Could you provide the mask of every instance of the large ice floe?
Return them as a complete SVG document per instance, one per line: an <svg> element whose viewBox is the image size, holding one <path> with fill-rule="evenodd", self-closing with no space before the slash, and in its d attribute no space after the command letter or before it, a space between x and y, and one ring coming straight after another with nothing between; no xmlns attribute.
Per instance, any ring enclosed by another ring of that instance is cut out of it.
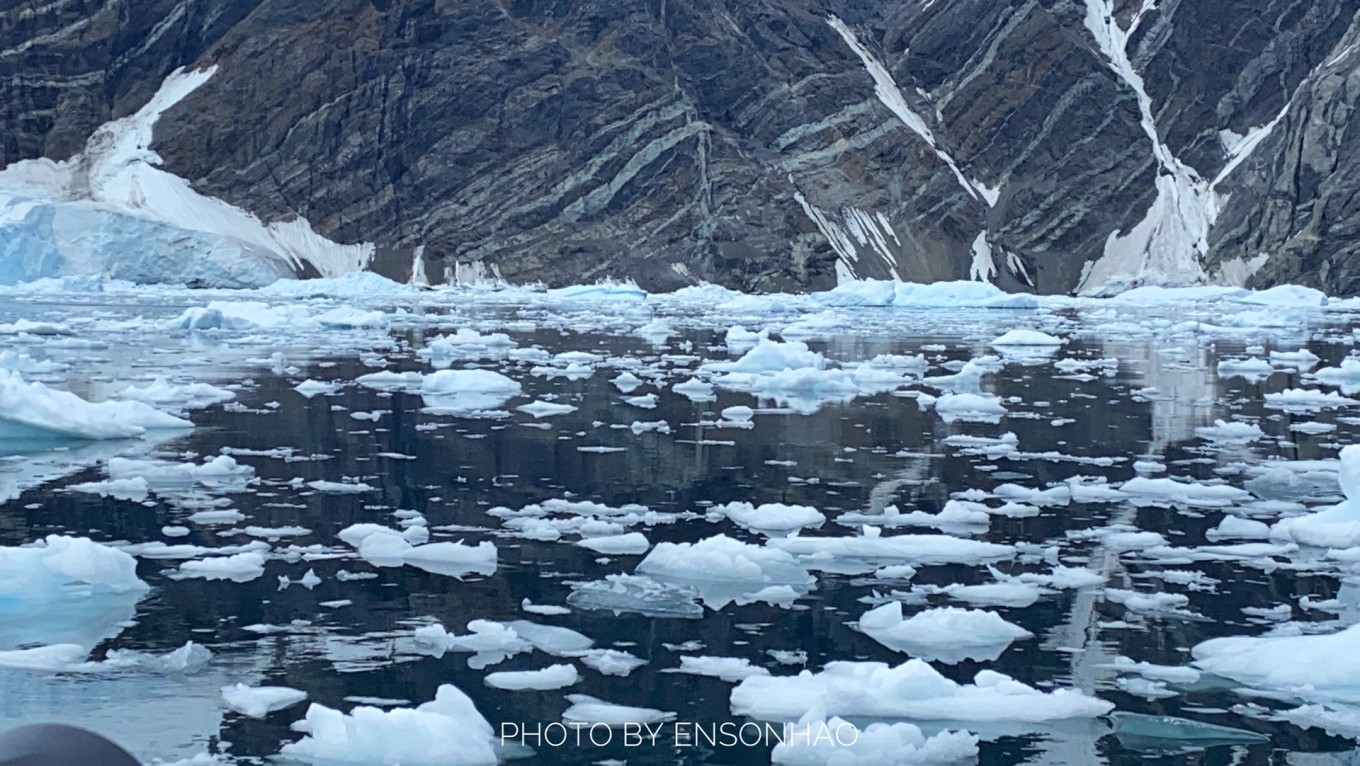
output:
<svg viewBox="0 0 1360 766"><path fill-rule="evenodd" d="M454 685L446 684L439 687L433 700L410 709L384 710L369 706L358 706L347 713L314 703L308 709L302 723L306 735L302 740L283 746L282 755L308 763L340 765L399 764L414 766L491 766L499 761L492 725L479 713L471 699Z"/></svg>
<svg viewBox="0 0 1360 766"><path fill-rule="evenodd" d="M118 634L123 623L133 617L136 605L147 593L149 585L137 576L135 559L128 554L85 538L50 535L45 540L28 547L0 547L0 649L10 650L29 644L54 645L75 645L81 647L81 658L101 640Z"/></svg>
<svg viewBox="0 0 1360 766"><path fill-rule="evenodd" d="M1270 530L1271 539L1295 541L1302 544L1326 548L1349 548L1360 546L1360 445L1349 445L1342 449L1340 455L1340 486L1347 500L1327 509L1306 515L1287 518L1276 523Z"/></svg>
<svg viewBox="0 0 1360 766"><path fill-rule="evenodd" d="M1109 712L1115 705L1070 688L1044 692L993 671L981 670L970 684L961 684L944 677L924 660L912 659L895 666L873 662L834 661L818 672L805 671L796 676L749 676L731 691L732 713L770 720L797 720L820 704L828 715L929 721L1042 723L1075 718L1093 718Z"/></svg>
<svg viewBox="0 0 1360 766"><path fill-rule="evenodd" d="M53 389L39 382L26 382L18 373L0 369L0 440L22 441L119 439L144 436L149 430L192 428L191 422L164 412L140 401L112 401L92 403L71 392Z"/></svg>

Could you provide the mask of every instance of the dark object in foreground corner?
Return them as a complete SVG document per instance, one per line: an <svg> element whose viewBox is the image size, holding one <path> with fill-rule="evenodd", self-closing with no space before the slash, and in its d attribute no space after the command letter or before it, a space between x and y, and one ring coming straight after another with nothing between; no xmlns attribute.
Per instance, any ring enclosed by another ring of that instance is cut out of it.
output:
<svg viewBox="0 0 1360 766"><path fill-rule="evenodd" d="M139 762L124 749L98 734L77 727L61 724L34 724L17 727L0 733L0 766L139 766Z"/></svg>

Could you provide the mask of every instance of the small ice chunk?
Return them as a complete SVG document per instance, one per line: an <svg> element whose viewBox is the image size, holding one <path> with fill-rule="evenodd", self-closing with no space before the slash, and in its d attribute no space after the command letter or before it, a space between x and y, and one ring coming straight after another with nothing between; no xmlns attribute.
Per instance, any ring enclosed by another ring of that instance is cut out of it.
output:
<svg viewBox="0 0 1360 766"><path fill-rule="evenodd" d="M536 419L546 417L570 413L578 409L574 406L537 400L529 404L521 405L515 408L532 416Z"/></svg>
<svg viewBox="0 0 1360 766"><path fill-rule="evenodd" d="M310 399L319 395L325 395L333 393L339 390L343 384L337 381L326 382L312 379L308 379L294 386L294 390L306 398Z"/></svg>
<svg viewBox="0 0 1360 766"><path fill-rule="evenodd" d="M630 724L652 724L675 720L676 713L649 708L628 706L611 703L586 695L575 694L566 696L571 704L562 715L563 721L569 724L579 724L585 726L596 724L603 724L612 728L621 728Z"/></svg>
<svg viewBox="0 0 1360 766"><path fill-rule="evenodd" d="M891 601L862 614L858 624L860 630L885 646L924 659L953 664L969 659L988 661L996 659L1015 640L1032 638L1033 634L992 612L951 607L928 609L904 619L901 602Z"/></svg>
<svg viewBox="0 0 1360 766"><path fill-rule="evenodd" d="M756 506L746 502L734 502L716 506L711 510L726 516L741 526L761 531L785 532L805 527L817 526L823 523L826 517L814 507L773 503Z"/></svg>
<svg viewBox="0 0 1360 766"><path fill-rule="evenodd" d="M577 656L580 662L604 675L617 676L627 676L636 668L648 663L628 652L610 649L591 649Z"/></svg>
<svg viewBox="0 0 1360 766"><path fill-rule="evenodd" d="M273 686L251 687L239 683L233 686L222 686L222 695L228 706L235 711L252 718L264 718L268 713L287 708L308 698L306 692L289 687Z"/></svg>
<svg viewBox="0 0 1360 766"><path fill-rule="evenodd" d="M573 665L566 663L549 666L538 670L497 672L487 675L484 680L486 684L495 688L509 690L552 690L574 685L580 678L579 673Z"/></svg>
<svg viewBox="0 0 1360 766"><path fill-rule="evenodd" d="M647 552L651 544L643 534L637 532L625 533L627 534L586 538L578 541L577 545L603 554L614 555L639 555Z"/></svg>
<svg viewBox="0 0 1360 766"><path fill-rule="evenodd" d="M733 657L721 657L688 655L680 657L680 667L666 670L662 672L687 674L714 677L729 682L735 682L755 675L769 675L769 671L764 668L752 665L749 659Z"/></svg>
<svg viewBox="0 0 1360 766"><path fill-rule="evenodd" d="M1011 346L1024 346L1047 347L1061 346L1067 343L1066 339L1059 338L1042 332L1028 329L1013 329L994 339L988 344L993 347L1000 348Z"/></svg>
<svg viewBox="0 0 1360 766"><path fill-rule="evenodd" d="M221 556L192 561L187 561L180 565L178 576L182 578L199 578L209 580L229 580L240 583L253 580L263 575L265 559L263 555L257 552L246 552L228 556Z"/></svg>

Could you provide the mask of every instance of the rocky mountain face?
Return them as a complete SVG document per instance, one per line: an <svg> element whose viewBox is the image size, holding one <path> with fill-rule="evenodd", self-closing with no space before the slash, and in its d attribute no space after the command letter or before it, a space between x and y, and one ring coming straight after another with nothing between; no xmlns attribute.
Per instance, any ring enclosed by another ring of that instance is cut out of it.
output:
<svg viewBox="0 0 1360 766"><path fill-rule="evenodd" d="M650 290L709 280L742 289L825 289L841 278L984 279L1013 290L1102 292L1135 285L1203 282L1306 283L1340 295L1360 292L1360 130L1349 117L1360 96L1360 0L217 0L0 0L0 161L73 156L99 125L138 110L175 68L217 65L214 75L158 119L153 147L170 173L269 222L305 217L318 232L337 241L376 243L375 268L401 278L419 247L432 274L462 263L519 281L560 283L629 276Z"/></svg>

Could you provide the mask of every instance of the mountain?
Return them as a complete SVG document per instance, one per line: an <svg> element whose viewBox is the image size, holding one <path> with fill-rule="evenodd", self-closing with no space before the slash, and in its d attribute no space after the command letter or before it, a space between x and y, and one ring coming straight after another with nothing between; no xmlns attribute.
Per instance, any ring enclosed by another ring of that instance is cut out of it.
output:
<svg viewBox="0 0 1360 766"><path fill-rule="evenodd" d="M652 291L707 280L746 290L822 290L844 278L985 279L1012 291L1103 293L1141 284L1300 282L1336 294L1360 293L1360 131L1349 117L1360 97L1360 0L334 0L0 0L0 165L46 157L11 178L62 165L40 237L56 236L59 205L81 198L97 202L99 231L134 219L210 233L216 240L311 274L361 264L403 279L419 257L429 272L494 273L512 281L575 282L627 276ZM164 213L156 193L76 184L83 166L99 165L112 177L138 162L186 184L170 196L197 195L260 219L242 245L226 224L198 225L198 201ZM135 116L148 145L113 154L94 138ZM10 225L34 228L38 213L19 215L11 202ZM167 257L191 259L200 241ZM307 246L277 234L297 229ZM194 80L168 99L167 86ZM166 108L146 111L159 92Z"/></svg>

